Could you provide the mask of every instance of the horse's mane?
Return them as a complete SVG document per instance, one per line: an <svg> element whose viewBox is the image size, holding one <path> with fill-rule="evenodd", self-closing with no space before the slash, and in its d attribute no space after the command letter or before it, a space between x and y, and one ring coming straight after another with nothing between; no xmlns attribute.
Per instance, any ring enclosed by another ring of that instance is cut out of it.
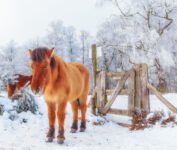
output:
<svg viewBox="0 0 177 150"><path fill-rule="evenodd" d="M40 47L35 49L32 51L31 57L32 61L36 62L40 62L44 60L45 60L46 56L46 55L48 48L44 47ZM55 60L54 56L52 56L50 62L51 69L52 68L56 67L55 66L56 61Z"/></svg>

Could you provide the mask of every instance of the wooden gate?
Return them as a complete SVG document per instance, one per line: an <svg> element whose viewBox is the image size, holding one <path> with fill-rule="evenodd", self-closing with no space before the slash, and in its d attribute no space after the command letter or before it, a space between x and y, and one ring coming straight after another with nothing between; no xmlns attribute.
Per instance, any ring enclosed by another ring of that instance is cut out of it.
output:
<svg viewBox="0 0 177 150"><path fill-rule="evenodd" d="M137 67L131 69L127 71L119 72L106 72L106 70L101 70L97 72L96 79L97 83L96 81L97 89L96 87L97 93L97 102L98 112L102 114L111 113L131 116L132 114L136 112L141 113L148 113L150 112L149 101L149 96L148 89L143 86L147 84L148 75L147 77L147 67L144 63L140 65L135 66ZM128 106L127 110L119 109L112 109L111 107L118 95L128 95ZM107 89L106 86L106 79L108 78L112 78L118 80L118 82L114 90ZM123 89L124 85L127 80L128 80L128 87L127 89ZM110 97L107 101L107 103L106 104L107 95L110 95Z"/></svg>
<svg viewBox="0 0 177 150"><path fill-rule="evenodd" d="M110 113L124 115L132 116L135 113L142 114L146 114L150 113L150 108L149 91L150 91L155 95L156 95L161 102L169 108L172 112L177 113L177 108L173 105L160 94L148 81L148 68L147 64L135 64L134 67L127 71L117 72L108 72L104 69L98 70L97 67L96 46L94 43L92 46L92 55L93 87L93 93L91 99L92 113L96 115L96 104L97 102L98 113L103 114ZM123 95L128 95L128 107L126 110L118 109L112 109L111 107L115 100L119 100L115 98L119 95ZM118 80L118 82L114 90L107 89L106 84L107 77L108 78L112 78ZM128 80L128 89L123 89L124 85L127 80ZM107 101L107 95L110 95L110 97Z"/></svg>

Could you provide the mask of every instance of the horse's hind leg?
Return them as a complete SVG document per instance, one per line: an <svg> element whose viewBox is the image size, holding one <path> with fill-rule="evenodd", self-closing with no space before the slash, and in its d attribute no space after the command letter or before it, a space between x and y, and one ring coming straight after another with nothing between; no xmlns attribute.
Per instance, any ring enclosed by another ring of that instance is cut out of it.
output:
<svg viewBox="0 0 177 150"><path fill-rule="evenodd" d="M55 122L56 116L55 112L56 108L56 104L49 102L45 102L47 103L48 111L49 126L49 130L47 134L47 142L52 142L55 136Z"/></svg>
<svg viewBox="0 0 177 150"><path fill-rule="evenodd" d="M72 103L71 101L71 105L73 114L73 122L71 128L71 133L75 133L77 131L78 127L78 106L77 101L73 101Z"/></svg>
<svg viewBox="0 0 177 150"><path fill-rule="evenodd" d="M81 119L80 132L84 132L86 128L86 118L87 104L87 94L85 94L81 96L80 99L80 103L81 115Z"/></svg>

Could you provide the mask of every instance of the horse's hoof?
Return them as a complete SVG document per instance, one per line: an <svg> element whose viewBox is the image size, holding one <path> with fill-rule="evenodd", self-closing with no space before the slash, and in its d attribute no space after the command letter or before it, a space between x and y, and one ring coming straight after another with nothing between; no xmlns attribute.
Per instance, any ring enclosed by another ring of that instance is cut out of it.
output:
<svg viewBox="0 0 177 150"><path fill-rule="evenodd" d="M47 138L46 142L49 143L53 142L54 137L53 139L53 137L48 137L50 138Z"/></svg>
<svg viewBox="0 0 177 150"><path fill-rule="evenodd" d="M85 132L86 129L84 128L80 128L80 132Z"/></svg>
<svg viewBox="0 0 177 150"><path fill-rule="evenodd" d="M57 142L59 144L63 144L64 143L64 139L58 139Z"/></svg>
<svg viewBox="0 0 177 150"><path fill-rule="evenodd" d="M71 128L71 132L70 130L71 133L76 133L77 129Z"/></svg>

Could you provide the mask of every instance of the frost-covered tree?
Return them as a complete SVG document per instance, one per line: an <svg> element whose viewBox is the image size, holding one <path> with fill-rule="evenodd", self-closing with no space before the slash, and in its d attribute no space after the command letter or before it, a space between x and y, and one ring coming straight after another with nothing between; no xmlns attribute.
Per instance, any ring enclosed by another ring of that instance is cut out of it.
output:
<svg viewBox="0 0 177 150"><path fill-rule="evenodd" d="M118 14L116 14L109 19L104 23L99 31L97 36L99 45L103 47L104 54L103 63L108 70L117 68L121 69L125 69L135 63L146 63L150 66L151 82L158 86L165 86L167 81L169 85L170 84L167 80L168 77L171 77L170 72L170 68L175 65L174 52L177 38L174 32L177 26L177 14L177 1L171 0L141 0L143 1L136 0L130 1L132 0L119 1L121 0L103 0L113 3L118 10Z"/></svg>
<svg viewBox="0 0 177 150"><path fill-rule="evenodd" d="M14 41L10 41L5 47L2 47L1 52L1 56L2 60L1 58L2 63L1 64L1 68L2 70L6 70L10 71L14 73L16 72L16 68L15 63L16 58L15 58L17 53L16 52L17 48L18 48L16 43Z"/></svg>
<svg viewBox="0 0 177 150"><path fill-rule="evenodd" d="M71 26L67 27L65 27L64 40L66 51L68 55L68 60L71 61L81 61L81 58L80 49L77 37L75 28Z"/></svg>
<svg viewBox="0 0 177 150"><path fill-rule="evenodd" d="M90 32L88 32L84 30L80 31L80 37L79 35L81 49L82 61L83 64L88 64L90 59L89 59L88 55L89 57L89 50L91 47L92 38L93 39L89 33Z"/></svg>
<svg viewBox="0 0 177 150"><path fill-rule="evenodd" d="M0 66L0 87L2 87L2 89L5 89L7 86L8 81L12 81L13 77L14 79L14 74L22 74L26 75L31 73L29 61L28 49L24 46L20 46L16 43L14 41L10 41L8 44L2 47L1 46L0 53L1 51L0 56L1 63Z"/></svg>
<svg viewBox="0 0 177 150"><path fill-rule="evenodd" d="M12 78L13 74L17 71L16 62L16 54L17 54L16 52L17 48L18 48L16 43L14 41L10 41L7 45L1 48L0 59L1 57L0 70L0 89L5 89L7 86L8 81Z"/></svg>
<svg viewBox="0 0 177 150"><path fill-rule="evenodd" d="M47 31L47 35L44 38L44 45L48 47L54 47L55 49L55 53L56 53L62 57L64 57L65 52L64 49L65 51L64 36L65 28L62 21L53 21L50 25Z"/></svg>
<svg viewBox="0 0 177 150"><path fill-rule="evenodd" d="M82 64L84 64L88 69L90 73L90 87L92 90L92 65L91 58L89 58L89 51L91 48L91 44L93 44L95 42L94 37L92 37L88 31L83 30L81 31L80 32L79 39L80 43L80 47L81 51L80 56L81 54L81 60Z"/></svg>
<svg viewBox="0 0 177 150"><path fill-rule="evenodd" d="M48 47L53 47L55 48L55 52L67 61L81 61L80 52L80 47L78 41L78 36L77 36L75 28L72 26L64 26L63 22L61 21L55 21L51 23L47 33L46 37L44 37L44 45Z"/></svg>

